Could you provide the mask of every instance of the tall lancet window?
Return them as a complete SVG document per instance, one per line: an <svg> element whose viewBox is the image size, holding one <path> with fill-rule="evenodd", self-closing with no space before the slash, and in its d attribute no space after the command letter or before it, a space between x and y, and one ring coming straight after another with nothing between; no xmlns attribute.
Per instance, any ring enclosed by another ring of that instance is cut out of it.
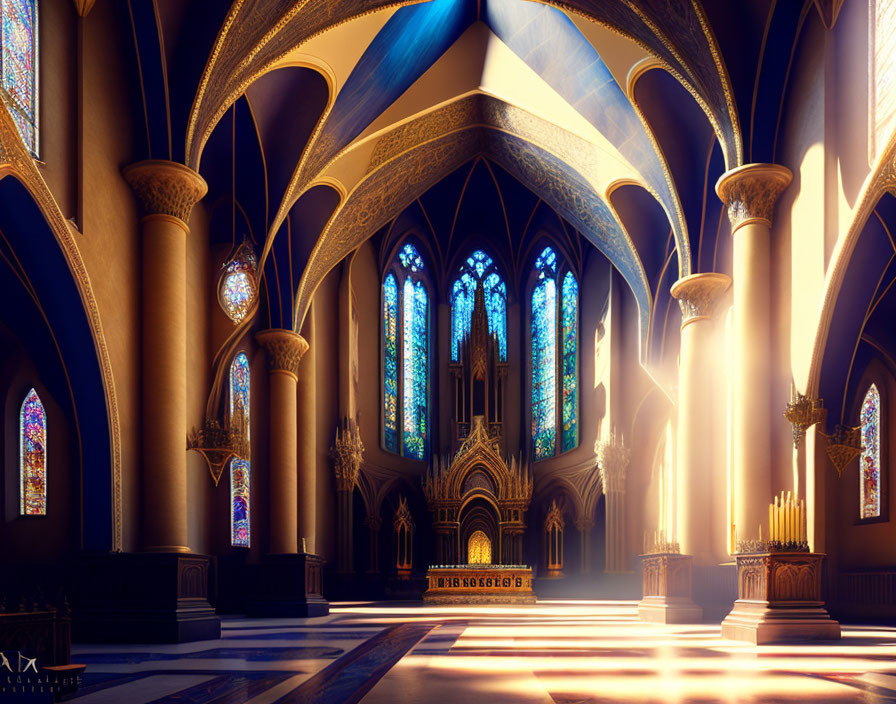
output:
<svg viewBox="0 0 896 704"><path fill-rule="evenodd" d="M20 410L20 464L19 469L20 491L20 514L26 516L39 516L46 515L47 509L47 427L45 409L36 391L32 388L26 395Z"/></svg>
<svg viewBox="0 0 896 704"><path fill-rule="evenodd" d="M250 547L250 461L234 458L230 464L231 544L238 547ZM231 422L240 422L244 424L247 440L249 440L250 426L250 374L247 356L241 352L233 360L230 371L230 414Z"/></svg>
<svg viewBox="0 0 896 704"><path fill-rule="evenodd" d="M38 77L37 5L36 0L0 0L0 74L2 78L2 86L6 93L8 106L20 134L29 151L36 157L38 153Z"/></svg>
<svg viewBox="0 0 896 704"><path fill-rule="evenodd" d="M506 287L492 259L482 250L477 250L471 254L460 268L460 272L451 289L451 361L458 361L460 346L465 334L469 331L474 307L474 294L477 287L481 285L484 291L488 322L489 334L497 337L501 362L507 361Z"/></svg>
<svg viewBox="0 0 896 704"><path fill-rule="evenodd" d="M862 519L875 518L881 516L881 478L880 474L881 458L880 438L881 416L881 398L876 385L872 384L869 388L864 398L861 409L861 426L863 450L860 460L860 515Z"/></svg>
<svg viewBox="0 0 896 704"><path fill-rule="evenodd" d="M429 405L428 401L430 368L429 292L425 278L424 262L415 246L409 243L403 246L387 271L382 288L383 322L383 441L384 449L415 459L425 459L429 451Z"/></svg>
<svg viewBox="0 0 896 704"><path fill-rule="evenodd" d="M531 290L530 328L531 402L531 429L535 460L542 459L556 455L559 429L561 452L573 449L578 443L578 283L572 271L566 270L551 247L545 247L535 261L534 280Z"/></svg>

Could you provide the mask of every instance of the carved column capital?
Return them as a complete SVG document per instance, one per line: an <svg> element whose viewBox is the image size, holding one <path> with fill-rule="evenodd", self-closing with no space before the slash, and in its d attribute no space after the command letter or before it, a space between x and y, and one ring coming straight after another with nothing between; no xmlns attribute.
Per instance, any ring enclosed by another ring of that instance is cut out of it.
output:
<svg viewBox="0 0 896 704"><path fill-rule="evenodd" d="M363 457L364 446L361 440L359 428L355 423L345 420L337 429L334 443L330 450L330 456L333 461L338 492L351 492L357 480Z"/></svg>
<svg viewBox="0 0 896 704"><path fill-rule="evenodd" d="M269 373L282 372L290 375L297 380L299 363L309 346L305 339L300 335L291 330L275 328L262 331L256 335L257 342L264 347L267 357Z"/></svg>
<svg viewBox="0 0 896 704"><path fill-rule="evenodd" d="M186 229L194 205L208 192L207 184L201 176L190 168L175 162L163 160L146 160L128 166L123 169L123 176L135 193L140 203L144 217L159 215L165 215L179 219Z"/></svg>
<svg viewBox="0 0 896 704"><path fill-rule="evenodd" d="M716 191L719 197L727 207L732 233L744 225L752 223L761 223L770 228L772 223L774 208L779 196L789 185L792 179L792 172L782 165L757 163L744 165L728 171L721 176L716 185Z"/></svg>
<svg viewBox="0 0 896 704"><path fill-rule="evenodd" d="M731 279L725 274L710 272L689 275L678 280L671 288L670 292L672 296L678 300L682 314L682 328L692 322L711 318L719 301L731 284Z"/></svg>

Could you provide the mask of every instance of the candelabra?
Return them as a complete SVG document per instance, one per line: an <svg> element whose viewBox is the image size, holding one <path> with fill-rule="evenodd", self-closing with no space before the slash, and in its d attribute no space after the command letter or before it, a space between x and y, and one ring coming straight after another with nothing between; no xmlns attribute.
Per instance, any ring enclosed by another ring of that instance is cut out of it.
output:
<svg viewBox="0 0 896 704"><path fill-rule="evenodd" d="M798 447L805 435L806 430L813 425L824 422L827 412L821 399L810 398L800 393L792 386L791 393L791 401L787 405L783 415L792 425L794 447Z"/></svg>

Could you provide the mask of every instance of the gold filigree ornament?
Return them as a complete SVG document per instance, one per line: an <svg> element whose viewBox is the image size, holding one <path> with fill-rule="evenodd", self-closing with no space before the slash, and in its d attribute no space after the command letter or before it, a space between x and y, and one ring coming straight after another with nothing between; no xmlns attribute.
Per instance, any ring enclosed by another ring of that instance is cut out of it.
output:
<svg viewBox="0 0 896 704"><path fill-rule="evenodd" d="M250 310L257 296L258 291L257 258L249 241L245 239L242 243L222 266L222 271L218 286L218 301L228 318L236 325L243 321Z"/></svg>
<svg viewBox="0 0 896 704"><path fill-rule="evenodd" d="M237 407L229 424L222 423L215 419L206 419L202 427L193 430L187 438L187 449L197 451L206 460L214 483L218 485L225 466L231 459L249 460L249 443L245 415L241 408Z"/></svg>
<svg viewBox="0 0 896 704"><path fill-rule="evenodd" d="M827 413L822 399L811 398L800 393L792 387L791 400L787 405L783 414L786 420L792 424L794 447L798 448L803 439L808 428L819 423L824 423Z"/></svg>
<svg viewBox="0 0 896 704"><path fill-rule="evenodd" d="M837 424L833 434L820 433L829 439L829 444L827 450L828 457L838 473L838 478L842 476L842 472L849 463L863 452L863 448L861 436L861 426L851 427Z"/></svg>

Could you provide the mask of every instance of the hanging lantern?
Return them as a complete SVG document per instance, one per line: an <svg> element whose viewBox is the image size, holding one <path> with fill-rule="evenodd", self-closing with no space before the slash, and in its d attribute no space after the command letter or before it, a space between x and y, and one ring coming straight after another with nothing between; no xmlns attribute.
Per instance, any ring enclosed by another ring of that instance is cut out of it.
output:
<svg viewBox="0 0 896 704"><path fill-rule="evenodd" d="M235 325L243 321L251 308L258 292L257 273L257 259L253 249L248 240L244 240L228 261L223 264L221 277L219 281L218 294L219 303L226 314Z"/></svg>

